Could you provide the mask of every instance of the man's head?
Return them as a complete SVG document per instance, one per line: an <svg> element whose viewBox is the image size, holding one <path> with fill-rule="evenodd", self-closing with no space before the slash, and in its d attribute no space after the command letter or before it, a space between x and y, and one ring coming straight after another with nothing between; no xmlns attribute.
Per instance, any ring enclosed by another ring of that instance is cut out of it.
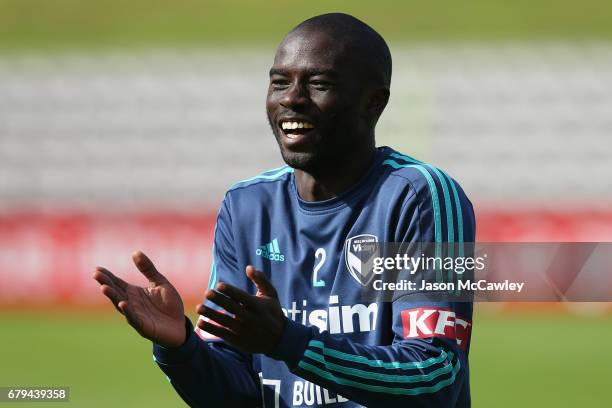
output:
<svg viewBox="0 0 612 408"><path fill-rule="evenodd" d="M319 173L335 166L344 159L349 159L372 150L374 146L374 130L376 123L388 100L391 75L391 56L385 40L370 27L356 18L345 14L333 13L314 17L303 22L289 32L278 47L270 74L270 83L266 103L268 118L285 162L291 166L312 173Z"/></svg>

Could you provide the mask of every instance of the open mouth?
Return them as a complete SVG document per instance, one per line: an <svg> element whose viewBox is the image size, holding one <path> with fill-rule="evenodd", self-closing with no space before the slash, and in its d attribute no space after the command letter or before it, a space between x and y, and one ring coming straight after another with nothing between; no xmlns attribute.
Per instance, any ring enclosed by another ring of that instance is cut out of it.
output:
<svg viewBox="0 0 612 408"><path fill-rule="evenodd" d="M298 139L302 136L306 135L316 127L310 122L306 121L286 121L284 120L280 122L280 126L283 132L288 139Z"/></svg>

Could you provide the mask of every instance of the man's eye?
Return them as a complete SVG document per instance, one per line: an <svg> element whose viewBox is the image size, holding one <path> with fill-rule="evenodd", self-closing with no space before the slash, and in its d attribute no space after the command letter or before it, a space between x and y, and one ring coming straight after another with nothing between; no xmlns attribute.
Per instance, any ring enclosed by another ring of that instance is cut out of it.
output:
<svg viewBox="0 0 612 408"><path fill-rule="evenodd" d="M332 88L333 86L330 82L322 81L311 81L310 83L313 88L321 90L326 90Z"/></svg>
<svg viewBox="0 0 612 408"><path fill-rule="evenodd" d="M276 89L281 89L285 88L289 86L289 81L281 79L275 79L270 81L271 85L271 86Z"/></svg>

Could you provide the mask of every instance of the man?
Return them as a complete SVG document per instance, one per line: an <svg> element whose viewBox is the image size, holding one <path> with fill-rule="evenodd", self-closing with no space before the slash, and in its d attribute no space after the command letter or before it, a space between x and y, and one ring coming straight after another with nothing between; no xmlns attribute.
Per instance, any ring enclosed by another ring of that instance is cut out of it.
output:
<svg viewBox="0 0 612 408"><path fill-rule="evenodd" d="M362 291L370 283L351 259L362 246L373 242L469 242L474 240L474 219L471 205L457 183L442 171L398 153L387 147L375 148L375 126L388 101L391 76L391 57L384 39L369 26L346 14L319 15L300 24L285 37L278 49L272 66L266 105L269 122L287 165L234 185L224 197L215 228L212 271L204 305L196 306L200 316L195 335L178 293L142 252L133 255L136 266L150 280L150 287L142 288L126 283L102 267L93 274L103 292L141 335L153 341L154 358L181 397L191 406L266 407L306 406L431 407L466 407L470 405L468 359L472 303L426 302L405 296L391 302L363 300Z"/></svg>

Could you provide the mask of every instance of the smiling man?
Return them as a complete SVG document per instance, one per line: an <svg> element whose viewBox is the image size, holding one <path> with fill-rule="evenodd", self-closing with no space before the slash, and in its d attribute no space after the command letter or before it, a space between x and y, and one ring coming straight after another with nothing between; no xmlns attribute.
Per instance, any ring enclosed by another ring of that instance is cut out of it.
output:
<svg viewBox="0 0 612 408"><path fill-rule="evenodd" d="M195 331L185 315L180 295L144 254L137 252L133 258L138 269L151 281L146 289L127 283L101 267L93 275L102 291L142 336L153 341L154 358L181 397L191 406L266 407L312 406L373 407L469 407L470 403L468 358L472 312L472 303L426 302L406 296L387 302L362 296L371 281L356 261L369 245L384 242L473 243L475 226L472 206L457 183L441 170L384 147L375 148L375 126L388 101L391 77L391 56L384 39L369 26L351 16L336 13L318 16L301 23L284 38L277 51L272 68L266 105L269 121L286 165L234 185L224 197L215 229L211 278Z"/></svg>

